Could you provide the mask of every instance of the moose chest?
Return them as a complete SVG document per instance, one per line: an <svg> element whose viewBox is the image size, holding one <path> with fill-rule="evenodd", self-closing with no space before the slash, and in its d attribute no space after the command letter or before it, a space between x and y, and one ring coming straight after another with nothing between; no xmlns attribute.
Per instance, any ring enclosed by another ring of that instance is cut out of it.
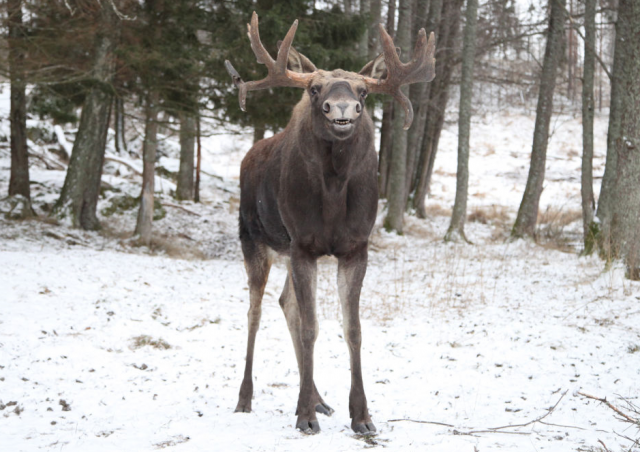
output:
<svg viewBox="0 0 640 452"><path fill-rule="evenodd" d="M281 206L283 222L290 234L292 240L315 255L346 255L359 244L367 241L375 215L375 201L367 203L373 211L367 215L358 208L363 204L361 199L367 196L367 189L344 174L339 174L331 169L310 174L302 172L298 177L293 177L286 181L284 202Z"/></svg>

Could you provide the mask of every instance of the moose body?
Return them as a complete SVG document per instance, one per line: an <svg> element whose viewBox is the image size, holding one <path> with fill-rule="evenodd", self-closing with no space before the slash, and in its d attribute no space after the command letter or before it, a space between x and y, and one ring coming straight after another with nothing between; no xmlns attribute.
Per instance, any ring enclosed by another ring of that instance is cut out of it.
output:
<svg viewBox="0 0 640 452"><path fill-rule="evenodd" d="M421 30L415 52L421 58L405 65L399 62L390 37L381 29L385 53L366 66L359 74L338 70L329 72L316 69L308 59L290 47L298 21L292 26L279 50L277 61L272 60L260 42L257 16L254 12L248 33L258 61L268 66L269 75L265 80L244 83L228 61L227 67L240 91L240 104L244 107L246 91L274 86L293 86L305 89L302 99L294 109L290 122L282 132L256 143L246 155L241 166L240 237L250 288L249 330L245 371L236 412L250 412L253 392L252 371L254 348L261 315L261 302L272 262L276 253L286 256L288 274L280 300L292 339L299 367L300 381L296 428L306 433L317 433L320 429L315 412L331 415L333 411L320 396L313 378L314 346L318 333L315 296L316 290L317 258L330 254L338 259L338 291L342 307L344 332L351 359L351 385L349 408L355 433L373 434L376 430L368 411L361 370L361 330L359 318L359 301L362 284L366 272L368 239L375 221L377 209L377 158L374 147L374 126L363 105L368 91L392 93L403 104L410 125L411 105L399 89L399 85L433 79L433 37L427 44L425 32ZM374 76L388 74L382 81Z"/></svg>

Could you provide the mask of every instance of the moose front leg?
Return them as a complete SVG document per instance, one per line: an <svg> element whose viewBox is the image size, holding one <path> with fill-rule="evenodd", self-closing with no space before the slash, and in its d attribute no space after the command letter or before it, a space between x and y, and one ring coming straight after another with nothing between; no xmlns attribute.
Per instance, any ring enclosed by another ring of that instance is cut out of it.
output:
<svg viewBox="0 0 640 452"><path fill-rule="evenodd" d="M374 434L376 429L369 414L363 384L361 364L361 329L359 315L359 302L362 284L366 271L368 254L366 242L357 249L357 250L346 256L339 258L338 267L338 289L342 307L344 335L349 349L351 366L351 387L349 401L350 416L352 420L351 426L354 432L361 434Z"/></svg>
<svg viewBox="0 0 640 452"><path fill-rule="evenodd" d="M315 299L317 275L317 264L316 259L297 246L292 246L291 257L291 275L300 318L299 336L301 341L301 363L300 367L301 377L300 391L298 400L296 428L305 433L319 433L320 427L316 415L316 406L317 402L314 397L315 389L313 378L314 362L313 358L315 341L317 337L318 327Z"/></svg>

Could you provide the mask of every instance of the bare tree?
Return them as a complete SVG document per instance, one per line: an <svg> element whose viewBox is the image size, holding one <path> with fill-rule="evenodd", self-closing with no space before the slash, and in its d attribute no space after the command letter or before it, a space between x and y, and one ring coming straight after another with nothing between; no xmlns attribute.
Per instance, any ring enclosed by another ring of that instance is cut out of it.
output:
<svg viewBox="0 0 640 452"><path fill-rule="evenodd" d="M140 204L136 225L135 234L139 235L139 243L146 246L150 246L154 209L154 191L155 165L157 146L157 136L158 124L157 120L159 109L159 96L157 91L153 90L147 97L145 109L145 134L143 146L143 177Z"/></svg>
<svg viewBox="0 0 640 452"><path fill-rule="evenodd" d="M407 132L404 128L405 120L404 115L399 113L403 110L401 104L396 101L394 105L395 115L393 119L393 137L392 152L390 162L389 183L387 195L388 199L387 212L384 222L384 226L387 231L394 231L402 235L405 206L405 189L407 174ZM399 0L398 30L396 36L395 43L401 50L401 55L409 55L411 42L411 0ZM402 88L406 96L409 92L409 86Z"/></svg>
<svg viewBox="0 0 640 452"><path fill-rule="evenodd" d="M616 27L615 60L621 60L614 67L612 86L620 96L619 100L611 105L610 134L609 147L607 152L616 154L616 163L615 179L610 199L611 207L610 242L611 257L624 259L628 272L628 277L633 280L640 280L640 101L640 85L636 77L640 70L640 4L634 0L620 0ZM612 128L611 121L615 121ZM620 111L614 112L614 108Z"/></svg>
<svg viewBox="0 0 640 452"><path fill-rule="evenodd" d="M585 29L584 50L584 61L582 91L582 114L583 136L583 147L581 181L581 189L584 239L584 254L592 254L594 242L593 228L592 224L594 215L595 203L593 188L593 162L594 140L593 132L594 122L594 84L595 62L595 26L596 0L585 0L585 8L584 25Z"/></svg>
<svg viewBox="0 0 640 452"><path fill-rule="evenodd" d="M394 107L394 103L392 99L388 99L384 101L382 118L379 153L379 167L378 171L379 177L379 194L381 198L386 198L388 189L389 173L390 162L392 149L391 149L393 134L392 126L393 122ZM388 33L393 37L395 34L395 22L396 0L389 0L386 28Z"/></svg>
<svg viewBox="0 0 640 452"><path fill-rule="evenodd" d="M25 55L23 44L23 29L21 0L7 0L7 15L9 38L8 42L9 48L10 92L10 110L11 132L10 144L11 156L11 164L9 188L8 192L9 196L19 196L23 197L24 204L18 216L25 217L31 215L30 196L30 186L26 122L26 84L25 75L22 65Z"/></svg>
<svg viewBox="0 0 640 452"><path fill-rule="evenodd" d="M426 218L425 201L428 192L440 136L444 122L444 114L448 99L449 88L455 63L455 45L458 34L461 11L463 0L442 0L442 10L438 26L438 38L436 54L436 77L431 85L424 93L428 97L424 102L427 106L424 128L417 161L416 175L414 184L413 205L419 218Z"/></svg>
<svg viewBox="0 0 640 452"><path fill-rule="evenodd" d="M525 191L511 235L514 238L534 237L540 198L542 192L545 172L546 156L549 134L549 126L553 108L553 94L555 89L558 66L562 55L566 0L549 0L550 15L546 46L540 82L530 166Z"/></svg>
<svg viewBox="0 0 640 452"><path fill-rule="evenodd" d="M188 112L181 112L180 117L180 164L178 173L176 193L176 198L182 200L194 200L194 153L196 134L196 120L193 114Z"/></svg>
<svg viewBox="0 0 640 452"><path fill-rule="evenodd" d="M478 0L467 0L467 4L465 16L466 20L463 41L462 68L460 92L458 147L458 156L455 201L450 225L445 237L445 241L467 241L464 230L467 209L469 166L469 148L473 90L473 71L475 56L475 48L478 4Z"/></svg>

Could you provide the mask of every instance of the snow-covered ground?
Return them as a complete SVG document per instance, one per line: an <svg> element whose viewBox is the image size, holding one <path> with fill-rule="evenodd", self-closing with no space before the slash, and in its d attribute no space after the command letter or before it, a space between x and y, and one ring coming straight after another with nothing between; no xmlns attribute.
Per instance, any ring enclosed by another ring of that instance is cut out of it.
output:
<svg viewBox="0 0 640 452"><path fill-rule="evenodd" d="M335 283L335 261L323 258L318 275L320 334L316 347L316 382L325 400L336 410L332 417L319 416L322 433L309 437L294 430L299 375L278 297L286 274L276 262L267 287L256 351L253 414L234 414L244 363L248 291L236 236L239 162L250 144L248 135L213 135L204 141L203 204L180 203L170 198L171 180L159 179L166 216L153 224L158 236L152 250L134 247L129 240L137 209L124 209L102 217L106 230L100 233L78 231L44 221L0 220L0 451L141 451L164 449L179 451L236 451L358 450L377 446L388 450L467 451L605 451L628 450L639 431L615 419L610 409L577 393L587 393L620 404L619 396L636 402L640 391L640 285L624 279L624 271L615 265L607 268L596 257L580 258L572 247L579 238L580 119L567 115L554 119L541 216L545 246L504 240L514 219L527 176L533 118L513 111L473 118L468 235L474 246L442 243L455 193L456 127L450 124L442 133L427 221L408 216L402 238L382 231L383 203L371 243L370 263L362 295L364 379L371 413L380 433L371 439L355 436L349 428L348 397L350 380L348 352L344 343ZM139 180L128 166L112 161L107 164L104 181L109 185L99 207L102 216L117 197L139 195ZM59 192L65 173L37 163L31 167L36 211L43 213ZM606 116L596 119L596 177L603 175ZM161 167L175 171L175 138L167 137ZM8 182L8 147L0 147L0 191L5 193ZM135 167L140 162L109 148L109 155ZM34 152L48 152L46 147L32 142ZM5 134L9 123L3 118L0 129Z"/></svg>

